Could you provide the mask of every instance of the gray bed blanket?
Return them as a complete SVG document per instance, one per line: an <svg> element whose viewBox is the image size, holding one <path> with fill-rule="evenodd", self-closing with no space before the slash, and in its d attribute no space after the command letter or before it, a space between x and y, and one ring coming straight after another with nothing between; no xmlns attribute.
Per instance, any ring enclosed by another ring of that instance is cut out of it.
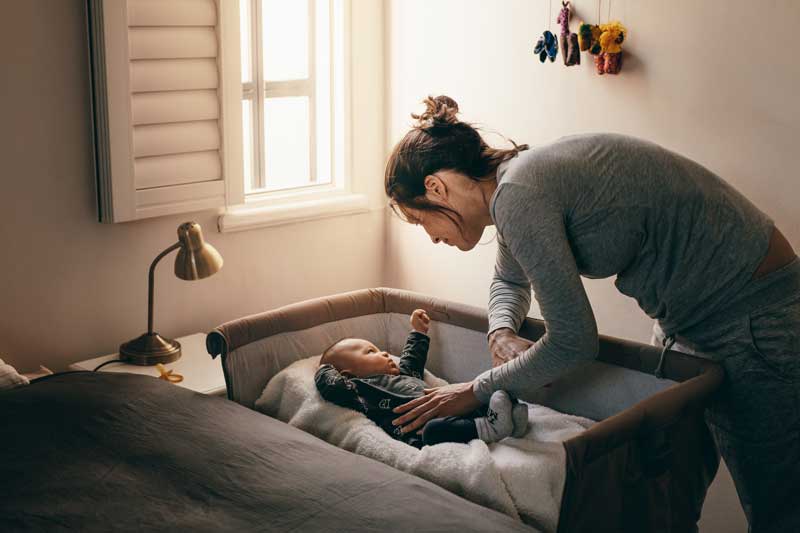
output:
<svg viewBox="0 0 800 533"><path fill-rule="evenodd" d="M0 531L76 530L81 531L135 530L248 531L531 531L525 526L501 514L469 502L429 482L337 448L295 428L221 398L201 395L154 378L127 374L77 372L51 376L0 394Z"/></svg>

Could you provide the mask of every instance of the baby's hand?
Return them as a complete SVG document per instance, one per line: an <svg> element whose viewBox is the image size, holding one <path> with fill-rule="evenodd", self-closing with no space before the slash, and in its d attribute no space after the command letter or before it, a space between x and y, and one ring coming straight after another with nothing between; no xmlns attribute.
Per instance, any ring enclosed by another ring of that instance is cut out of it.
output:
<svg viewBox="0 0 800 533"><path fill-rule="evenodd" d="M414 330L422 333L427 334L431 320L426 311L422 309L417 309L413 311L410 319L411 325Z"/></svg>

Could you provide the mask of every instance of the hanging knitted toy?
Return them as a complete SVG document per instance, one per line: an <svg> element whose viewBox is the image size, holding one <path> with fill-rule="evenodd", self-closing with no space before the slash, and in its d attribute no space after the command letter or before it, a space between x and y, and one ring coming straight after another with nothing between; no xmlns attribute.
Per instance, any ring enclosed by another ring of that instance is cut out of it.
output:
<svg viewBox="0 0 800 533"><path fill-rule="evenodd" d="M578 35L579 47L581 51L589 51L596 42L599 37L601 32L599 26L582 22L580 26ZM599 47L597 52L599 54Z"/></svg>
<svg viewBox="0 0 800 533"><path fill-rule="evenodd" d="M557 19L557 23L561 25L561 49L563 61L566 66L571 66L580 64L580 52L578 39L578 35L570 32L569 26L570 12L569 1L562 1L562 8Z"/></svg>
<svg viewBox="0 0 800 533"><path fill-rule="evenodd" d="M601 33L597 41L597 45L600 49L600 53L595 57L595 63L598 74L618 74L621 69L622 63L622 44L626 36L627 30L618 20L607 24L600 25Z"/></svg>
<svg viewBox="0 0 800 533"><path fill-rule="evenodd" d="M552 63L554 62L558 51L558 39L553 33L546 29L539 38L534 48L534 53L539 55L540 60L543 64L548 57Z"/></svg>

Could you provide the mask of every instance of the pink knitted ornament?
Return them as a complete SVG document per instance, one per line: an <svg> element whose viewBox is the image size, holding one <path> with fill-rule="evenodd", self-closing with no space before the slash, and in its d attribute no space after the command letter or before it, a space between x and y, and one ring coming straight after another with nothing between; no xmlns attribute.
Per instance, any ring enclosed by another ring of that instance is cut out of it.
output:
<svg viewBox="0 0 800 533"><path fill-rule="evenodd" d="M562 6L556 22L561 25L561 51L565 66L571 66L580 64L580 51L578 39L578 35L570 32L569 25L569 21L571 14L569 1L562 1Z"/></svg>

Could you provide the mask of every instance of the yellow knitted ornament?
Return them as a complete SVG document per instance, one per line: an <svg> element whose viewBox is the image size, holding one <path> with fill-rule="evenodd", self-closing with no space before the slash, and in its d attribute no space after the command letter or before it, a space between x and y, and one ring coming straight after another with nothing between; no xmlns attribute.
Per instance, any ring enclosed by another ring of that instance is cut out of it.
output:
<svg viewBox="0 0 800 533"><path fill-rule="evenodd" d="M618 53L622 51L622 44L625 38L627 31L625 27L618 21L614 21L614 22L603 24L599 26L601 33L598 39L603 52L608 53Z"/></svg>

